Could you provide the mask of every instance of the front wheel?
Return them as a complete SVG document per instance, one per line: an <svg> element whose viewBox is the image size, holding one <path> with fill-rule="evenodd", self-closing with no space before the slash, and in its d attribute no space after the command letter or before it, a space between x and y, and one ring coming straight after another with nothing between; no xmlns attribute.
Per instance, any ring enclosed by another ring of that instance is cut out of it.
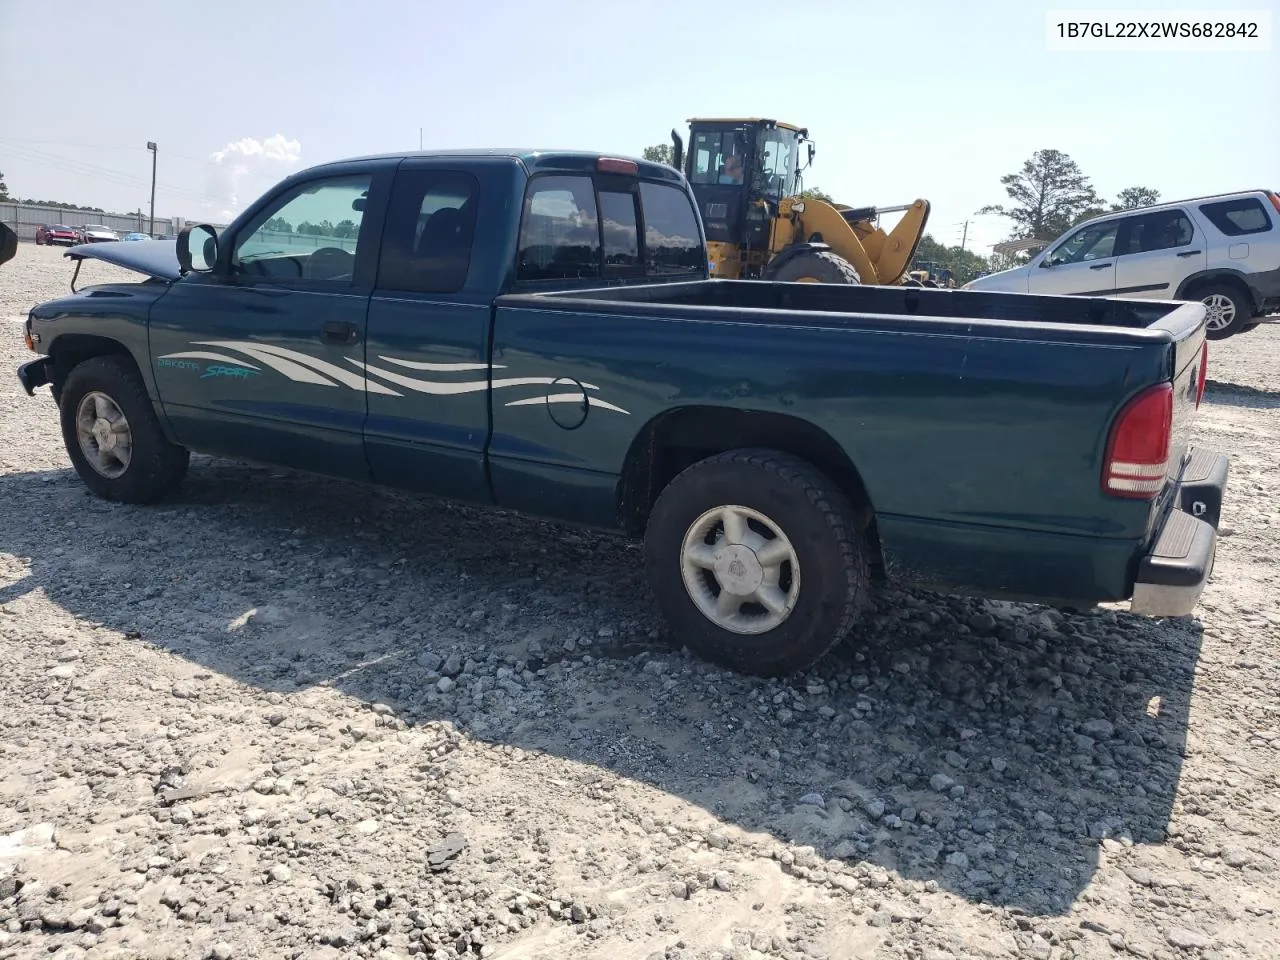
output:
<svg viewBox="0 0 1280 960"><path fill-rule="evenodd" d="M676 640L705 659L741 672L764 676L783 676L813 665L850 632L864 601L869 579L868 564L851 505L830 480L805 461L771 450L737 450L710 457L684 470L662 492L649 519L645 539L647 573L660 608Z"/></svg>
<svg viewBox="0 0 1280 960"><path fill-rule="evenodd" d="M79 363L66 378L58 397L64 445L77 472L90 491L105 499L137 504L157 502L174 489L185 476L190 458L187 449L168 442L144 386L131 363L117 356L100 356Z"/></svg>

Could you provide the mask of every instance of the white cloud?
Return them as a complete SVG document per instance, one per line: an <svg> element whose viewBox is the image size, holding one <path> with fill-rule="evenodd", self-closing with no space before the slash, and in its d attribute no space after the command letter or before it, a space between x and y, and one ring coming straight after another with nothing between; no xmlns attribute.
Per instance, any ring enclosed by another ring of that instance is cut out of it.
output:
<svg viewBox="0 0 1280 960"><path fill-rule="evenodd" d="M211 215L225 222L237 215L248 202L260 195L269 185L266 181L284 174L275 168L297 164L301 160L302 146L299 140L288 138L279 133L260 141L249 136L229 143L223 148L209 155L212 162L206 194L218 201L209 205Z"/></svg>

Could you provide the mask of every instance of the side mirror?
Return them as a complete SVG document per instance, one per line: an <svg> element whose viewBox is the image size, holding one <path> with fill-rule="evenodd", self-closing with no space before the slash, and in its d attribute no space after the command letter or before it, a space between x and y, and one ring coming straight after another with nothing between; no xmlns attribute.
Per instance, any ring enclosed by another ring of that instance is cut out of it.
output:
<svg viewBox="0 0 1280 960"><path fill-rule="evenodd" d="M198 224L184 228L178 235L176 251L180 269L184 275L191 272L207 274L212 272L217 262L217 234L215 228L206 224Z"/></svg>

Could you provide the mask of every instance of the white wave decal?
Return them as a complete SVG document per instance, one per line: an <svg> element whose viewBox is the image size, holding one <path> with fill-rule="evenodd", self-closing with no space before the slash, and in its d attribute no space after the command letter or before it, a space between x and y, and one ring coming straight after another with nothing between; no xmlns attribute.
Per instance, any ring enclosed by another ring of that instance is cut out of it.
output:
<svg viewBox="0 0 1280 960"><path fill-rule="evenodd" d="M528 406L549 403L583 402L584 396L573 392L572 394L558 394L541 397L534 397L508 402L503 405L507 407Z"/></svg>
<svg viewBox="0 0 1280 960"><path fill-rule="evenodd" d="M591 407L601 408L620 413L625 415L629 415L629 411L595 397L588 397L588 402Z"/></svg>
<svg viewBox="0 0 1280 960"><path fill-rule="evenodd" d="M238 344L234 342L198 342L202 345L238 350L251 356L296 381L335 386L335 381L352 389L393 396L403 396L400 393L375 382L367 382L365 378L337 366L302 353L273 345L257 344Z"/></svg>
<svg viewBox="0 0 1280 960"><path fill-rule="evenodd" d="M347 358L349 362L362 368L367 372L381 377L391 382L418 392L442 396L465 394L512 386L550 385L556 382L556 378L545 377L507 378L503 379L468 381L453 383L417 379L377 367L352 358Z"/></svg>
<svg viewBox="0 0 1280 960"><path fill-rule="evenodd" d="M238 365L257 370L259 367L242 359L218 353L203 351L187 351L164 355L157 359L200 359Z"/></svg>
<svg viewBox="0 0 1280 960"><path fill-rule="evenodd" d="M359 374L302 352L268 344L227 341L198 341L191 345L213 347L244 354L296 382L333 387L342 385L354 390L399 397L403 394L371 379L374 375L416 392L437 396L454 396L521 386L546 386L564 390L571 386L564 377L514 377L446 382L416 378L372 365L351 357L343 358L364 372ZM456 372L475 372L505 369L505 365L477 363L438 363L408 360L380 355L378 359L409 370L441 373ZM165 355L162 359L201 359L244 366L257 370L257 365L223 353L194 350ZM507 407L532 406L540 404L582 402L583 394L573 391L528 398L505 403ZM629 415L629 411L595 397L587 397L589 406ZM600 390L596 384L579 383L584 390Z"/></svg>
<svg viewBox="0 0 1280 960"><path fill-rule="evenodd" d="M609 410L628 415L629 411L594 397L585 397L581 394L575 393L555 394L542 397L534 397L508 402L503 405L507 407L530 406L547 403L561 403L582 402L585 398L590 406Z"/></svg>
<svg viewBox="0 0 1280 960"><path fill-rule="evenodd" d="M427 372L466 372L485 371L490 369L489 364L464 362L458 363L438 363L406 360L387 356L379 355L380 360L405 368ZM505 369L504 365L493 364L492 369Z"/></svg>

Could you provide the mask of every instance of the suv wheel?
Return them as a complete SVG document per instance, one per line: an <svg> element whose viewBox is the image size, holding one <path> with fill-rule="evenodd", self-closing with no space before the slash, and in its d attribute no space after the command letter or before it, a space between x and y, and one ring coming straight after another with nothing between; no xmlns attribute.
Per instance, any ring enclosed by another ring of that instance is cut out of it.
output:
<svg viewBox="0 0 1280 960"><path fill-rule="evenodd" d="M1200 288L1194 295L1206 306L1208 316L1207 337L1212 340L1224 339L1242 331L1251 319L1252 307L1247 298L1235 287L1223 284Z"/></svg>

